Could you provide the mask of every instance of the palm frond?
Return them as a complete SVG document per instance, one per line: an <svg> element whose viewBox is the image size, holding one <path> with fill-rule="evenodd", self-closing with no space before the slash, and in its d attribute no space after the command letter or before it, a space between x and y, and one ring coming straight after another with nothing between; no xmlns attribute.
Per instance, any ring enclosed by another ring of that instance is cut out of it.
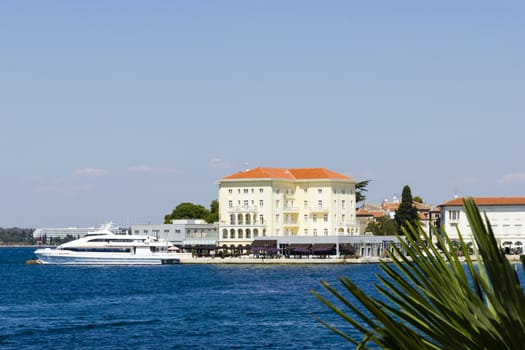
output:
<svg viewBox="0 0 525 350"><path fill-rule="evenodd" d="M336 306L320 294L312 290L313 295L363 335L361 339L356 339L324 321L318 320L323 324L358 347L365 349L370 345L391 349L522 349L525 345L525 295L515 270L498 246L491 226L486 216L482 216L473 198L464 199L464 205L475 242L475 259L471 259L468 248L459 232L459 249L464 257L464 261L459 259L446 232L437 240L444 249L442 255L432 244L426 245L430 240L422 228L407 225L404 238L398 236L400 248L393 245L393 253L389 253L392 263L380 263L382 274L377 276L378 282L374 285L383 299L368 296L347 277L337 279L347 293L340 292L326 282L322 282L323 286L342 303L342 308ZM365 307L367 312L360 311Z"/></svg>

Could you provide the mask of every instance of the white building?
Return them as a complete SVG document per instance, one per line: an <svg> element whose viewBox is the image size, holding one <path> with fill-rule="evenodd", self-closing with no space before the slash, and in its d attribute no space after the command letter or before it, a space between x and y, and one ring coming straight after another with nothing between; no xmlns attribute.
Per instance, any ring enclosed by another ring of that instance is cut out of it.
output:
<svg viewBox="0 0 525 350"><path fill-rule="evenodd" d="M201 244L212 245L217 245L217 228L215 224L208 224L205 220L197 219L182 219L178 220L172 220L172 224L136 224L131 226L131 233L139 235L150 235L158 238L167 240L177 245L183 246L184 244L193 245Z"/></svg>
<svg viewBox="0 0 525 350"><path fill-rule="evenodd" d="M356 221L355 182L352 178L323 168L308 168L292 169L259 167L223 177L219 182L219 211L219 245L245 245L260 237L274 237L355 235L359 233Z"/></svg>
<svg viewBox="0 0 525 350"><path fill-rule="evenodd" d="M107 229L117 234L125 234L127 230L114 226L112 222L110 222L97 227L76 227L54 228L38 228L33 231L33 237L38 240L42 240L44 244L49 243L51 238L58 238L62 239L68 237L72 237L76 239L84 236L87 234L98 231L101 229Z"/></svg>
<svg viewBox="0 0 525 350"><path fill-rule="evenodd" d="M477 197L475 201L482 214L486 213L491 225L496 238L501 247L505 248L516 249L521 251L525 242L525 197ZM464 210L462 198L456 198L440 205L441 211L441 223L445 229L451 240L458 239L457 228L459 230L463 238L466 242L473 242L472 234L469 223Z"/></svg>

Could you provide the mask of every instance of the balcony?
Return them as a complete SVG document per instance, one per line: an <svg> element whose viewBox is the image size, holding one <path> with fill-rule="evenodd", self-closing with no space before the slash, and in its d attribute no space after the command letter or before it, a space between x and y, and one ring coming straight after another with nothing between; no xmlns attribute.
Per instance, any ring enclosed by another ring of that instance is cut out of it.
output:
<svg viewBox="0 0 525 350"><path fill-rule="evenodd" d="M313 207L309 207L310 214L311 213L325 213L329 212L329 207L325 206L317 206Z"/></svg>
<svg viewBox="0 0 525 350"><path fill-rule="evenodd" d="M257 207L255 206L236 206L232 207L229 207L227 210L228 213L256 213L257 211Z"/></svg>
<svg viewBox="0 0 525 350"><path fill-rule="evenodd" d="M292 220L288 220L283 222L283 227L298 227L299 225L300 224L296 221Z"/></svg>
<svg viewBox="0 0 525 350"><path fill-rule="evenodd" d="M301 210L297 207L290 206L286 206L283 208L283 212L298 212Z"/></svg>

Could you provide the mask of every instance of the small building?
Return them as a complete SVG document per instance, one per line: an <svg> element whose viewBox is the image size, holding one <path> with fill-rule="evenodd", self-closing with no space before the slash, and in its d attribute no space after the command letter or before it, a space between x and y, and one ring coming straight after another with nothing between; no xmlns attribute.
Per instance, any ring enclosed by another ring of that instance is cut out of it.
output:
<svg viewBox="0 0 525 350"><path fill-rule="evenodd" d="M208 223L204 220L198 219L182 219L178 220L172 220L172 224L138 224L130 226L132 234L151 235L157 238L164 239L171 242L183 250L183 252L190 252L202 255L209 255L211 251L216 249L218 241L218 234L217 223L213 224Z"/></svg>
<svg viewBox="0 0 525 350"><path fill-rule="evenodd" d="M397 236L388 236L356 235L349 236L345 235L334 235L336 236L316 237L297 237L269 236L262 238L256 239L252 242L251 249L252 253L256 256L273 256L278 255L282 256L299 258L313 256L321 257L326 256L385 257L387 251L392 251L392 245L400 246Z"/></svg>
<svg viewBox="0 0 525 350"><path fill-rule="evenodd" d="M523 253L523 246L525 243L525 197L478 197L473 198L482 214L486 214L490 222L498 244L509 252L513 251L517 254ZM463 198L455 198L439 205L441 212L441 223L451 240L458 240L458 229L466 243L474 243L470 226L463 205Z"/></svg>

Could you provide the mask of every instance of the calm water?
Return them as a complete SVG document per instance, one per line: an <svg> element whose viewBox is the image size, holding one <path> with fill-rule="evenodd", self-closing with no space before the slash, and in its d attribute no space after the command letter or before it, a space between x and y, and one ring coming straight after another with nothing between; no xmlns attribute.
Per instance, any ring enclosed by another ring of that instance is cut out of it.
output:
<svg viewBox="0 0 525 350"><path fill-rule="evenodd" d="M0 248L0 349L175 349L191 347L197 349L255 349L268 348L307 349L337 349L351 345L314 320L314 314L336 325L343 324L308 292L312 288L327 296L319 282L321 278L337 285L336 276L351 276L366 292L371 292L378 265L268 266L250 265L233 266L227 265L203 265L90 267L25 265L25 261L33 258L33 248Z"/></svg>

